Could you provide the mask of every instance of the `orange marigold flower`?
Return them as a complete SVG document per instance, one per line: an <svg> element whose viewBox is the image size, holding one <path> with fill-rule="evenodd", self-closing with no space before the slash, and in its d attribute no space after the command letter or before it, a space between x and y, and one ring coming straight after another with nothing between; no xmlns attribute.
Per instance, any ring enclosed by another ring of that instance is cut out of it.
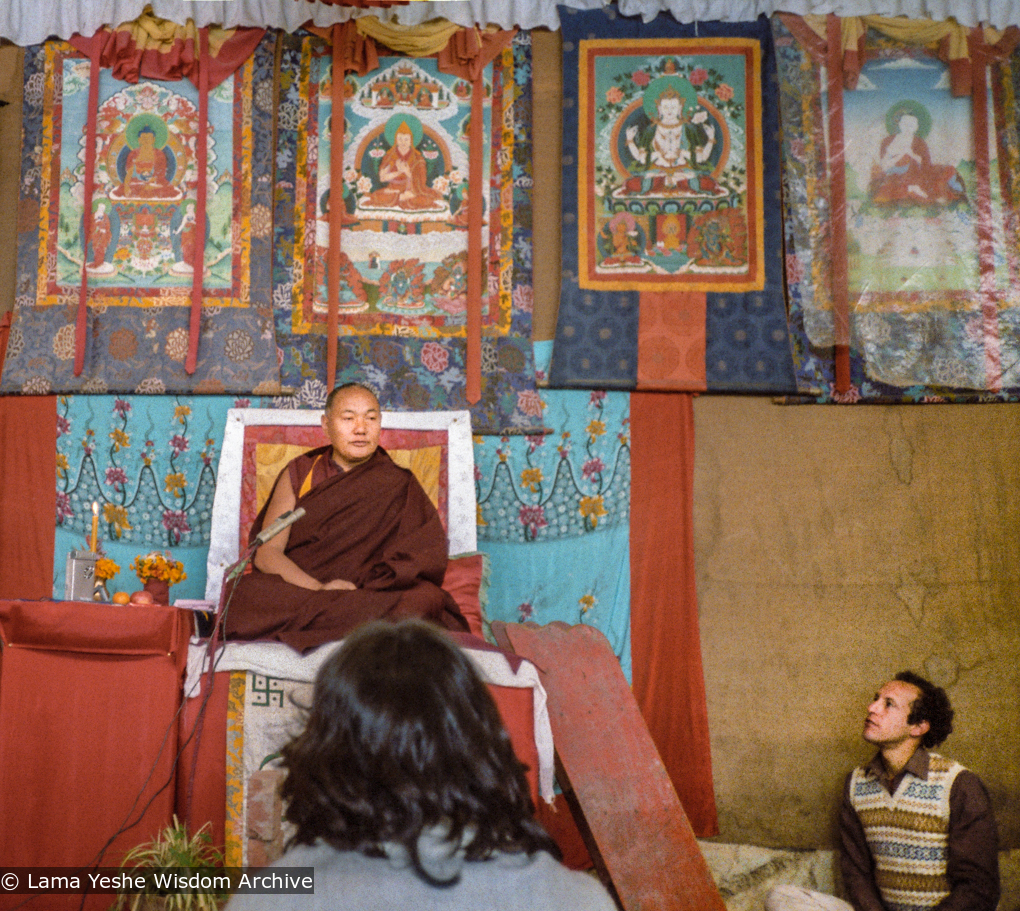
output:
<svg viewBox="0 0 1020 911"><path fill-rule="evenodd" d="M541 468L528 468L521 471L521 485L527 488L533 492L537 491L543 480L543 473Z"/></svg>

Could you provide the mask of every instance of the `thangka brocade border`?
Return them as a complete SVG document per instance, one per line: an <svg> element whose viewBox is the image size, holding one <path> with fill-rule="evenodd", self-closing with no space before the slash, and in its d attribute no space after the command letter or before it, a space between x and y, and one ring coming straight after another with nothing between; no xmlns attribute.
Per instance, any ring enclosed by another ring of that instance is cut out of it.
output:
<svg viewBox="0 0 1020 911"><path fill-rule="evenodd" d="M198 360L193 374L185 372L190 317L191 277L179 272L176 285L165 268L146 286L147 272L130 287L117 286L110 278L126 274L107 265L90 274L84 367L80 376L73 376L75 319L80 280L58 279L59 256L75 263L83 255L74 222L83 213L64 211L74 201L70 195L61 200L61 144L76 137L61 135L64 112L64 61L81 60L84 68L76 77L87 81L88 61L68 43L53 41L25 50L23 134L16 297L1 391L41 394L68 392L105 393L229 393L272 394L280 390L271 312L272 83L274 35L267 35L233 76L230 117L232 156L216 161L223 182L230 182L232 196L219 260L207 262ZM101 76L107 99L127 90L138 92L151 85L151 94L174 97L183 84L140 81L134 85L117 81L105 69ZM110 243L109 253L121 254L129 236L134 251L138 236L129 221L120 228L120 244ZM228 287L212 283L209 271L229 255ZM164 216L156 215L153 230L164 245L173 233ZM78 249L58 242L58 220ZM190 189L180 196L179 213L184 214L192 197ZM88 255L98 256L92 243Z"/></svg>

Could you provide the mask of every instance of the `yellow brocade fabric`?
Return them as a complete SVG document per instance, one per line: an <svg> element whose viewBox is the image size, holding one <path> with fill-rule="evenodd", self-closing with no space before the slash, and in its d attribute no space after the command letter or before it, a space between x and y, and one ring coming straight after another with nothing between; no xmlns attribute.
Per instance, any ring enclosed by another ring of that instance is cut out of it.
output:
<svg viewBox="0 0 1020 911"><path fill-rule="evenodd" d="M256 512L261 510L272 491L276 479L290 461L307 450L306 446L282 443L259 443L256 448ZM385 450L395 464L412 471L432 503L438 508L442 449L439 445L406 450L394 449ZM303 488L297 496L308 492Z"/></svg>
<svg viewBox="0 0 1020 911"><path fill-rule="evenodd" d="M950 60L969 58L968 35L972 30L952 20L909 19L902 17L865 16L861 17L842 17L841 22L842 49L853 51L869 27L887 36L906 43L919 44L928 44L948 38ZM821 38L826 37L826 17L822 15L805 15L804 22ZM985 26L983 32L985 44L994 46L1005 32Z"/></svg>
<svg viewBox="0 0 1020 911"><path fill-rule="evenodd" d="M184 26L154 15L150 5L137 19L119 24L115 30L129 33L136 47L142 51L152 50L163 51L171 49L176 41L198 41L198 28L190 18ZM212 26L208 28L210 52L215 56L225 42L235 34L236 30Z"/></svg>
<svg viewBox="0 0 1020 911"><path fill-rule="evenodd" d="M226 743L226 783L225 862L228 866L237 867L242 866L244 822L243 817L244 799L243 751L244 707L247 674L243 671L232 671L229 678Z"/></svg>
<svg viewBox="0 0 1020 911"><path fill-rule="evenodd" d="M357 26L360 33L385 45L392 50L415 57L429 56L438 53L445 48L451 38L461 27L444 19L439 19L416 26L404 26L381 21L376 16L357 18Z"/></svg>

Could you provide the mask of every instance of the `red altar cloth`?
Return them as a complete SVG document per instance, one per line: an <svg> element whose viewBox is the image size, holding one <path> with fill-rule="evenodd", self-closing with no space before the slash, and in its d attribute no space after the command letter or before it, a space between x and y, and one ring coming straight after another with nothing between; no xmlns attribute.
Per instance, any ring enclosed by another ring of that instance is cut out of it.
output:
<svg viewBox="0 0 1020 911"><path fill-rule="evenodd" d="M190 613L167 607L63 602L2 600L0 612L0 867L35 867L118 866L126 849L145 841L171 822L175 807L175 757L178 745L178 711L191 622ZM26 907L60 911L81 908L81 895L50 895L38 897ZM113 895L91 895L84 906L89 911L109 908ZM0 908L12 907L29 896L0 894Z"/></svg>

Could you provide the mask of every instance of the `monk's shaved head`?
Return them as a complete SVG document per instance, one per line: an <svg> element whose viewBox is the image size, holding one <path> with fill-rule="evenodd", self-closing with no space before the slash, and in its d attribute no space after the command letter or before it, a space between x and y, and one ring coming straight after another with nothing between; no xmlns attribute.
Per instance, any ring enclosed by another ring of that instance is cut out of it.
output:
<svg viewBox="0 0 1020 911"><path fill-rule="evenodd" d="M381 410L378 398L372 389L362 384L354 382L349 382L334 388L327 397L325 404L325 410L327 413L331 411L336 401L347 393L353 390L359 390L371 396L375 401L377 410Z"/></svg>
<svg viewBox="0 0 1020 911"><path fill-rule="evenodd" d="M333 446L333 461L345 471L370 459L379 445L382 415L378 399L370 389L359 384L347 384L334 390L327 400L327 407L322 417L322 425Z"/></svg>

